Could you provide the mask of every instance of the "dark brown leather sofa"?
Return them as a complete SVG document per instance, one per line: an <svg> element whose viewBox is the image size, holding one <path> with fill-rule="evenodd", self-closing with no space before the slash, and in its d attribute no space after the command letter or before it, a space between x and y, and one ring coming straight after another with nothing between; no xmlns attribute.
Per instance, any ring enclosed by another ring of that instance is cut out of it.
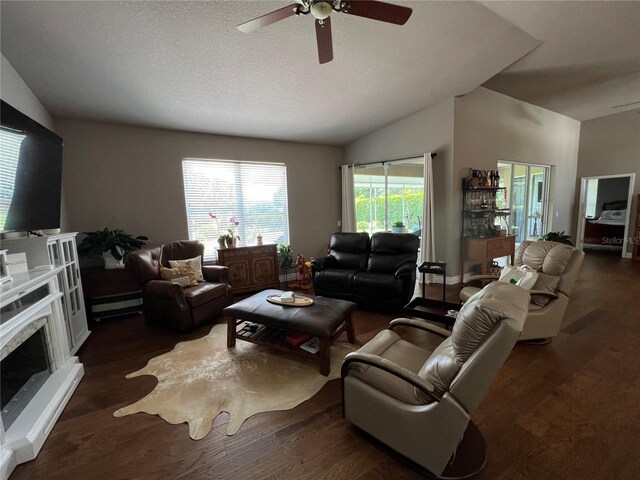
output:
<svg viewBox="0 0 640 480"><path fill-rule="evenodd" d="M195 286L184 288L177 284L161 278L160 267L170 268L169 260L181 260L202 256L204 252L204 245L197 241L176 241L151 249L136 250L127 256L126 263L138 281L143 294L143 311L147 323L167 327L181 331L186 331L207 323L212 323L213 319L221 315L223 309L232 303L232 294L229 282L229 269L223 266L202 266L204 281Z"/></svg>
<svg viewBox="0 0 640 480"><path fill-rule="evenodd" d="M368 233L337 233L332 235L330 243L330 252L328 256L317 259L312 262L312 270L314 289L316 295L355 301L360 307L372 310L391 311L398 310L408 303L413 294L415 286L419 238L411 234L397 234L385 232L378 232L369 237Z"/></svg>

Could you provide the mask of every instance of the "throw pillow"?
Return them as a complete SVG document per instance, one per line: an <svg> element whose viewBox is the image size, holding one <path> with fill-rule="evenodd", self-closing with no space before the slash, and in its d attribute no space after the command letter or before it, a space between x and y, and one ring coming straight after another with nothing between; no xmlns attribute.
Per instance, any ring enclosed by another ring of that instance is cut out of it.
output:
<svg viewBox="0 0 640 480"><path fill-rule="evenodd" d="M170 280L174 283L177 283L183 287L194 286L198 285L194 269L189 265L172 268L161 267L160 269L161 277L165 280Z"/></svg>
<svg viewBox="0 0 640 480"><path fill-rule="evenodd" d="M202 269L202 256L198 256L190 259L178 260L169 260L170 267L172 268L189 265L192 267L195 273L196 279L199 282L204 280Z"/></svg>
<svg viewBox="0 0 640 480"><path fill-rule="evenodd" d="M538 278L532 290L544 291L546 292L555 293L558 286L560 280L560 276L548 275L540 272ZM531 302L538 306L543 307L547 305L551 301L551 297L546 296L542 295L537 295L533 294L531 297Z"/></svg>
<svg viewBox="0 0 640 480"><path fill-rule="evenodd" d="M528 290L532 289L536 282L539 274L529 267L525 265L518 267L507 265L503 269L499 278L499 281L516 285Z"/></svg>

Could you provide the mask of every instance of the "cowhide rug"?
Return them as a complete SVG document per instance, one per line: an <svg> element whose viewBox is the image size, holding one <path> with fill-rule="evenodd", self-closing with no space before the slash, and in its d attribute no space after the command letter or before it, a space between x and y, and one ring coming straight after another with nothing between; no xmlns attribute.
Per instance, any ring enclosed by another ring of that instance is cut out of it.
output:
<svg viewBox="0 0 640 480"><path fill-rule="evenodd" d="M292 409L317 393L327 381L340 377L341 363L347 353L354 351L356 346L337 341L331 348L331 373L327 378L319 373L319 365L240 340L230 350L226 345L226 325L220 324L214 326L208 335L196 340L178 343L172 351L151 359L143 369L129 374L126 379L149 374L157 377L158 383L152 392L140 400L115 412L113 416L120 417L141 412L158 415L170 424L189 423L189 436L195 440L203 439L212 429L213 420L225 410L230 416L226 434L234 435L246 419L260 412Z"/></svg>

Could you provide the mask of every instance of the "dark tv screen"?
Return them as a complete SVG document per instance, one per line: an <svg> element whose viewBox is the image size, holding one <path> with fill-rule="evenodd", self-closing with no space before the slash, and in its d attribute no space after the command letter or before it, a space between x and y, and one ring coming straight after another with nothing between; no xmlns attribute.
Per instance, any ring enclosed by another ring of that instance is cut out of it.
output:
<svg viewBox="0 0 640 480"><path fill-rule="evenodd" d="M0 231L28 231L60 228L61 181L62 167L62 150L63 142L61 138L46 128L1 100L0 112Z"/></svg>

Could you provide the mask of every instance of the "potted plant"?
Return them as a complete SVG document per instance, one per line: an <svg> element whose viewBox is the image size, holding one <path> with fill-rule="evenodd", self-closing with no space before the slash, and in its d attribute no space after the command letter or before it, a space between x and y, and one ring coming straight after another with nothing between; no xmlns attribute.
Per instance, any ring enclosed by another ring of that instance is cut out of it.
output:
<svg viewBox="0 0 640 480"><path fill-rule="evenodd" d="M571 236L565 233L565 231L561 231L557 232L549 232L543 236L540 240L556 242L566 244L573 246L573 244L571 241Z"/></svg>
<svg viewBox="0 0 640 480"><path fill-rule="evenodd" d="M405 233L406 231L406 226L402 221L398 221L394 223L393 222L391 229L392 233Z"/></svg>
<svg viewBox="0 0 640 480"><path fill-rule="evenodd" d="M109 269L124 268L124 256L127 252L139 249L148 243L148 237L144 236L133 237L120 229L115 229L111 230L105 227L104 229L91 232L83 232L86 236L78 246L78 251L80 256L102 256L105 262L105 269Z"/></svg>
<svg viewBox="0 0 640 480"><path fill-rule="evenodd" d="M280 265L283 267L288 267L293 265L293 251L291 246L286 244L278 244L278 252L280 260Z"/></svg>

